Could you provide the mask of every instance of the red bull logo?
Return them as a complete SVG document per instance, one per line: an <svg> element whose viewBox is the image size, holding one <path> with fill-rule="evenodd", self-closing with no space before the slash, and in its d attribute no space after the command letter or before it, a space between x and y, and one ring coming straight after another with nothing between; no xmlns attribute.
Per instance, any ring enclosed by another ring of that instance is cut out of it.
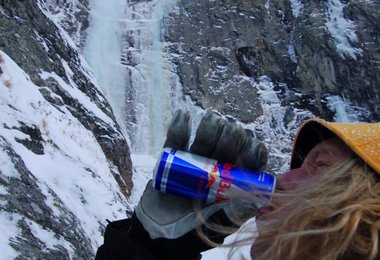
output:
<svg viewBox="0 0 380 260"><path fill-rule="evenodd" d="M219 183L219 187L216 193L216 201L221 201L226 199L225 195L227 190L228 191L231 187L232 185L232 181L234 178L231 174L231 170L233 167L233 165L228 163L224 163L223 165L223 169L221 173L221 176L222 178Z"/></svg>

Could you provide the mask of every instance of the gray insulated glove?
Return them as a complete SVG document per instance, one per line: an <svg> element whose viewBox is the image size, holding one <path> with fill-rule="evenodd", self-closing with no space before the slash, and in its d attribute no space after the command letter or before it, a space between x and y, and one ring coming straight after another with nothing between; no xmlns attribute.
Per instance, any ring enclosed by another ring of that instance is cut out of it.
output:
<svg viewBox="0 0 380 260"><path fill-rule="evenodd" d="M241 225L249 218L254 216L255 212L255 202L245 199L236 199L218 202L210 204L201 204L193 200L173 195L160 192L154 189L151 182L149 182L135 211L138 218L152 239L159 238L177 239L195 228L214 214L222 210L230 221L237 226ZM246 169L258 171L265 167L267 160L267 150L264 144L255 138L252 132L244 129L234 121L230 119L226 119L214 111L208 111L201 121L197 129L195 138L189 150L190 153L196 154L223 162L231 163ZM169 126L167 133L167 138L163 146L185 151L188 150L191 131L191 118L189 112L185 112L178 110L175 115Z"/></svg>

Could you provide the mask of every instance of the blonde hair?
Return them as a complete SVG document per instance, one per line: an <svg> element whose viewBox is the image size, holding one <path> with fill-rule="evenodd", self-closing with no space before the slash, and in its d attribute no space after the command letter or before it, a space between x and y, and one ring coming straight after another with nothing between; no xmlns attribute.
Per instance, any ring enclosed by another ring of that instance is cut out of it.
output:
<svg viewBox="0 0 380 260"><path fill-rule="evenodd" d="M261 218L257 224L260 225L258 237L252 246L251 253L252 258L256 260L281 259L376 259L379 255L380 201L380 187L379 176L357 159L349 159L330 169L314 182L302 189L290 192L276 192L275 196L277 196L286 202Z"/></svg>

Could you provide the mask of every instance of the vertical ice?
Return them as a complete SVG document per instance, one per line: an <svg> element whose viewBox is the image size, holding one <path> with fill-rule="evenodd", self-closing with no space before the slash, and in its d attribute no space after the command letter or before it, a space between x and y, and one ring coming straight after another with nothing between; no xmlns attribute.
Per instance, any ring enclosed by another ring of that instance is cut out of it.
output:
<svg viewBox="0 0 380 260"><path fill-rule="evenodd" d="M112 107L114 114L124 133L126 135L125 113L125 87L126 83L125 70L120 64L121 48L121 33L119 23L126 0L114 0L111 5L108 1L100 0L91 0L90 5L91 9L90 20L91 25L88 31L88 36L84 50L85 57L93 71L100 85Z"/></svg>
<svg viewBox="0 0 380 260"><path fill-rule="evenodd" d="M338 0L328 0L326 3L326 26L331 34L335 41L336 47L338 52L342 58L350 57L356 60L357 56L362 54L362 50L359 48L352 47L352 44L357 42L358 38L355 31L355 25L352 21L345 17L344 13L344 9L347 5Z"/></svg>
<svg viewBox="0 0 380 260"><path fill-rule="evenodd" d="M128 134L132 153L137 154L155 154L161 149L165 136L167 123L170 118L173 100L172 88L174 75L171 71L171 65L164 53L161 38L162 18L174 7L175 1L160 1L156 0L144 2L121 0L115 0L111 3L103 0L91 0L91 24L85 50L85 56L91 67L113 109L115 115L119 123Z"/></svg>
<svg viewBox="0 0 380 260"><path fill-rule="evenodd" d="M339 96L330 96L326 98L328 102L328 107L329 107L331 111L335 112L335 115L334 120L337 122L349 122L349 121L347 113L346 108L348 104Z"/></svg>
<svg viewBox="0 0 380 260"><path fill-rule="evenodd" d="M330 110L335 113L334 120L334 121L339 122L353 122L368 121L369 118L371 118L371 112L366 109L362 107L356 106L349 100L343 96L342 97L338 95L334 95L326 97L327 103L328 101L327 105Z"/></svg>
<svg viewBox="0 0 380 260"><path fill-rule="evenodd" d="M171 114L171 80L170 63L166 57L161 39L161 31L163 18L174 5L175 1L155 1L136 3L129 3L124 10L124 18L121 23L123 27L122 52L122 62L128 72L127 103L128 113L127 117L128 125L128 130L131 137L131 144L132 152L136 154L157 154L161 149L164 141L166 130L166 126Z"/></svg>

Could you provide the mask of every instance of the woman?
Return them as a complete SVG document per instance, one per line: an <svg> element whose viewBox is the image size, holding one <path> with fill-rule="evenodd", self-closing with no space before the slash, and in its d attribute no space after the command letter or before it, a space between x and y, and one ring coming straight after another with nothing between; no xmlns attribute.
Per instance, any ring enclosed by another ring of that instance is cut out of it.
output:
<svg viewBox="0 0 380 260"><path fill-rule="evenodd" d="M259 209L256 217L258 236L252 246L251 253L252 259L379 259L378 245L380 222L380 124L348 124L330 123L320 119L311 119L301 126L294 143L290 172L277 177L277 187L271 203L271 207ZM192 212L192 205L191 201L153 191L148 185L132 218L111 223L106 230L104 245L98 250L97 259L200 259L200 253L210 248L204 241L223 242L226 232L219 235L213 232L231 230L227 228L220 230L220 226L214 230L215 225L204 224L195 226L196 218L188 212ZM245 131L235 123L223 120L213 113L208 113L202 120L190 152L253 168L261 168L266 161L266 148L254 139L248 138ZM169 128L166 146L186 149L190 133L183 130L189 128L189 115L179 112L175 117ZM224 208L210 217L213 223L225 225L235 228L234 213L243 213L247 208L233 212ZM169 219L170 225L161 225ZM183 226L189 226L184 231ZM210 208L213 204L205 207Z"/></svg>
<svg viewBox="0 0 380 260"><path fill-rule="evenodd" d="M272 202L272 207L260 209L256 217L258 229L258 236L251 249L252 259L379 259L380 197L380 124L347 124L331 123L318 119L311 119L301 126L294 144L290 171L277 179L277 189Z"/></svg>

